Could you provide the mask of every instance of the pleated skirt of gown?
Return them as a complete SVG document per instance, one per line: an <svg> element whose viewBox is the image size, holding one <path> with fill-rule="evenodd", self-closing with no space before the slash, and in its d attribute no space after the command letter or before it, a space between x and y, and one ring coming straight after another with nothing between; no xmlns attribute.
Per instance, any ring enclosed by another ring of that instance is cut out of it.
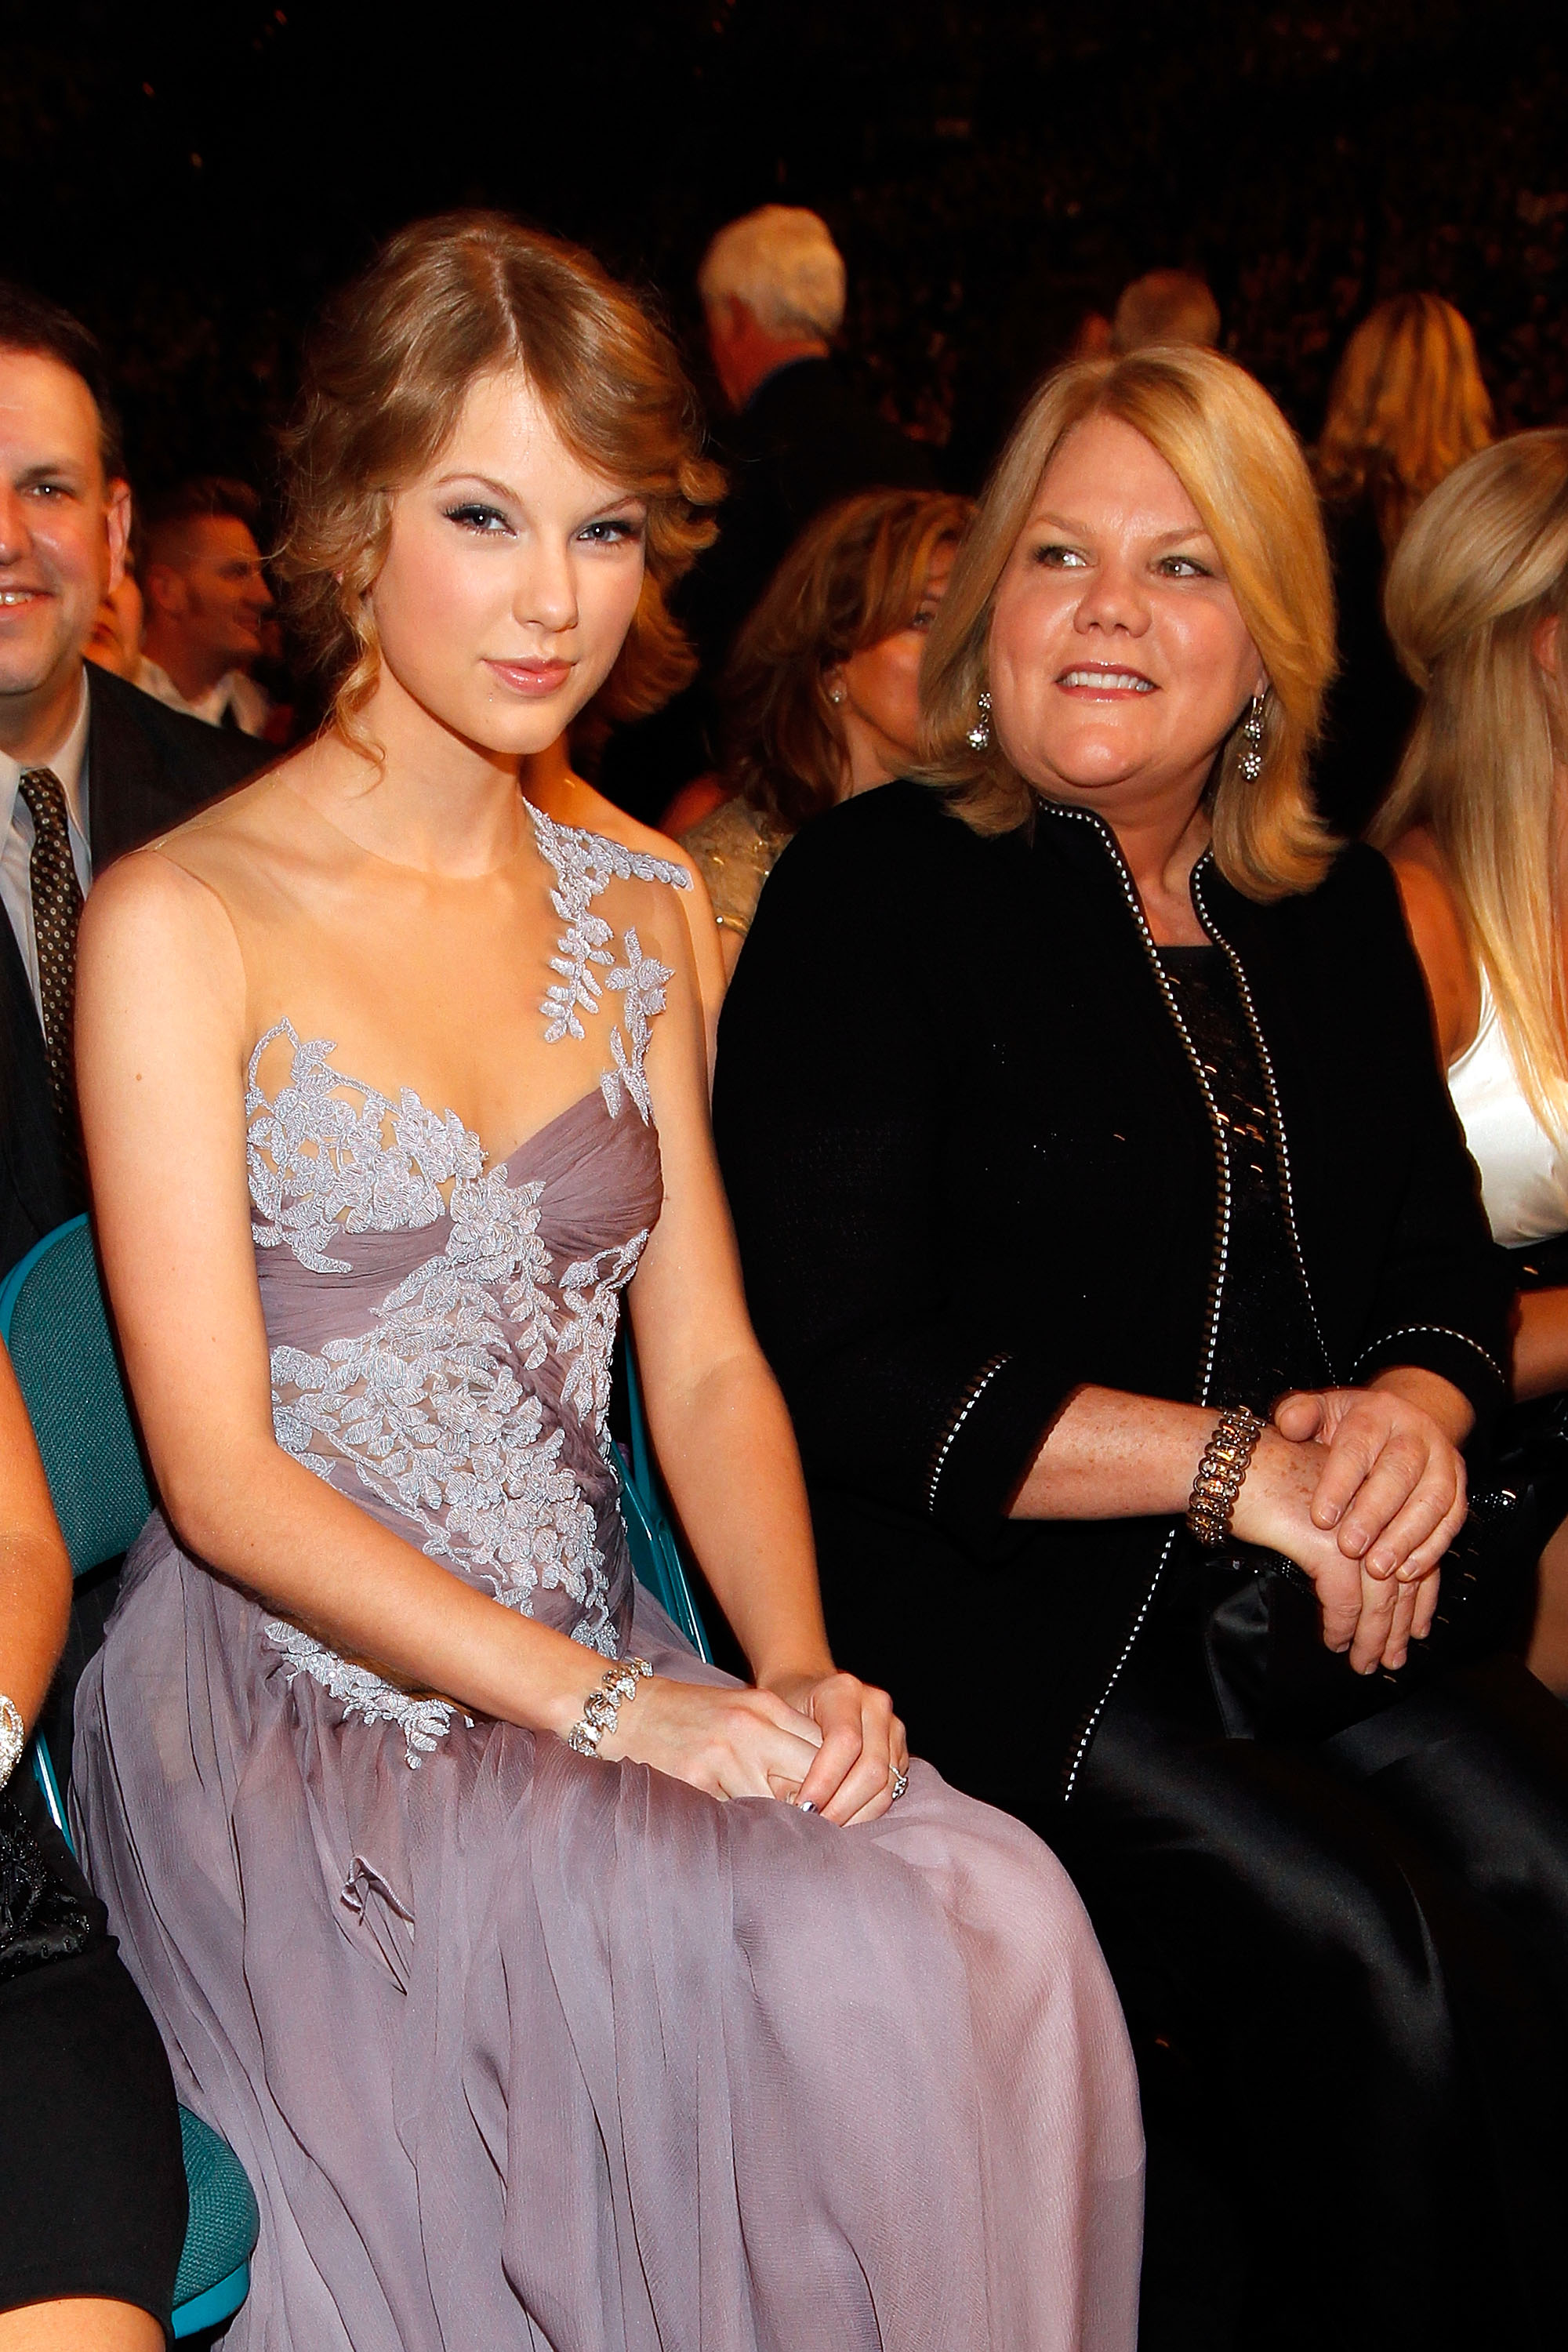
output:
<svg viewBox="0 0 1568 2352"><path fill-rule="evenodd" d="M264 2220L250 2297L226 2339L232 2352L1125 2352L1135 2341L1142 2154L1134 2074L1115 1993L1076 1893L1049 1852L1016 1821L961 1796L917 1761L906 1797L876 1825L845 1831L773 1801L719 1802L653 1769L580 1759L555 1738L460 1717L412 1771L400 1728L353 1717L307 1675L268 1666L258 1605L184 1557L155 1517L132 1553L120 1611L79 1695L74 1801L90 1873L170 2050L181 2096L230 2141L258 2190ZM718 1681L639 1591L632 1642L660 1673Z"/></svg>

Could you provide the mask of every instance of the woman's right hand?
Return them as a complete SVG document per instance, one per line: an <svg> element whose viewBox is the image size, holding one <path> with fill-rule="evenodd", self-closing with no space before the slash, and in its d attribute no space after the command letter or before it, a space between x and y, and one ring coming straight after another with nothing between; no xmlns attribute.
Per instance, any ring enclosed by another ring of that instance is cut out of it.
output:
<svg viewBox="0 0 1568 2352"><path fill-rule="evenodd" d="M804 1781L824 1738L816 1724L768 1690L689 1683L658 1674L639 1684L635 1698L622 1705L616 1732L602 1742L598 1753L608 1760L634 1760L677 1778L718 1799L764 1797L790 1801Z"/></svg>
<svg viewBox="0 0 1568 2352"><path fill-rule="evenodd" d="M1328 1456L1326 1448L1316 1442L1292 1443L1270 1426L1258 1438L1233 1516L1233 1531L1239 1539L1279 1553L1312 1578L1321 1612L1325 1644L1337 1653L1347 1653L1352 1669L1366 1675L1381 1665L1394 1670L1405 1663L1410 1640L1424 1638L1430 1627L1439 1594L1436 1561L1421 1578L1407 1582L1393 1575L1379 1576L1342 1551L1335 1531L1318 1528L1310 1508Z"/></svg>

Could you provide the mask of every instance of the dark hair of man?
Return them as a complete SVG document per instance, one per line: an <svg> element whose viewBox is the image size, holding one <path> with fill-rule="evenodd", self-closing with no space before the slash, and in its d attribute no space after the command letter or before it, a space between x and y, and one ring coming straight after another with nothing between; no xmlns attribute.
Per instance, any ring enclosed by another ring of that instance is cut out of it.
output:
<svg viewBox="0 0 1568 2352"><path fill-rule="evenodd" d="M121 420L110 394L103 356L96 338L74 316L61 307L10 281L0 279L0 351L47 357L77 375L88 388L99 415L100 457L106 481L123 477L124 467Z"/></svg>
<svg viewBox="0 0 1568 2352"><path fill-rule="evenodd" d="M261 508L258 494L241 480L216 476L193 477L145 499L139 522L140 554L142 563L171 561L173 542L189 522L208 518L231 518L241 521L256 539L259 534Z"/></svg>

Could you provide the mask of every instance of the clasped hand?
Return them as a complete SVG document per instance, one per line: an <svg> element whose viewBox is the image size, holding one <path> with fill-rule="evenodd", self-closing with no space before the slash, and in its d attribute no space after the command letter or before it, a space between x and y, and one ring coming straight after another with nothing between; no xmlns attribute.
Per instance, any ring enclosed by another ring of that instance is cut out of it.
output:
<svg viewBox="0 0 1568 2352"><path fill-rule="evenodd" d="M809 1806L837 1825L851 1825L877 1819L892 1802L894 1771L908 1769L908 1743L889 1696L847 1674L779 1675L768 1688L689 1683L658 1674L641 1685L635 1700L622 1708L616 1732L599 1750L605 1759L639 1761L722 1799L768 1797Z"/></svg>
<svg viewBox="0 0 1568 2352"><path fill-rule="evenodd" d="M1464 1464L1456 1447L1430 1412L1392 1390L1297 1391L1282 1399L1258 1446L1233 1518L1237 1536L1282 1553L1312 1577L1321 1611L1325 1643L1363 1674L1405 1664L1410 1642L1428 1633L1438 1599L1437 1566L1467 1515Z"/></svg>

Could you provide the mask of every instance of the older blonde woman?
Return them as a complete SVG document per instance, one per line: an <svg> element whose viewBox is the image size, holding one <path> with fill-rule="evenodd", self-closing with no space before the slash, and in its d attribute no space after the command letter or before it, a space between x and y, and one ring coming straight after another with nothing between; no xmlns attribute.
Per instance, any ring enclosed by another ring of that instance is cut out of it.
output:
<svg viewBox="0 0 1568 2352"><path fill-rule="evenodd" d="M716 1090L719 1137L757 1328L795 1414L837 1654L896 1680L913 1738L960 1782L1056 1829L1087 1896L1157 2093L1175 2081L1206 2127L1242 2261L1232 2276L1199 2207L1173 2232L1157 2105L1142 2345L1302 2340L1358 2348L1545 2341L1565 2315L1541 2196L1568 2192L1557 2128L1563 2079L1543 2012L1568 1986L1568 1738L1522 1667L1488 1666L1463 1686L1423 1645L1466 1498L1458 1445L1503 1397L1504 1295L1429 1039L1422 982L1384 861L1324 836L1303 782L1333 643L1328 562L1306 463L1258 385L1215 353L1165 350L1064 369L1026 412L961 551L924 664L928 771L829 813L780 861L727 1002Z"/></svg>
<svg viewBox="0 0 1568 2352"><path fill-rule="evenodd" d="M1568 606L1568 431L1522 434L1473 457L1435 491L1410 525L1388 577L1387 610L1394 645L1426 699L1376 836L1389 850L1432 997L1439 1043L1495 1239L1512 1251L1522 1285L1511 1356L1515 1395L1525 1407L1568 1389L1568 1000L1564 959L1568 916L1563 828L1568 811L1568 709L1564 704L1563 614ZM1568 1694L1568 1527L1546 1545L1530 1663L1559 1695ZM1533 1414L1530 1457L1543 1467L1561 1441L1550 1437L1551 1415Z"/></svg>

